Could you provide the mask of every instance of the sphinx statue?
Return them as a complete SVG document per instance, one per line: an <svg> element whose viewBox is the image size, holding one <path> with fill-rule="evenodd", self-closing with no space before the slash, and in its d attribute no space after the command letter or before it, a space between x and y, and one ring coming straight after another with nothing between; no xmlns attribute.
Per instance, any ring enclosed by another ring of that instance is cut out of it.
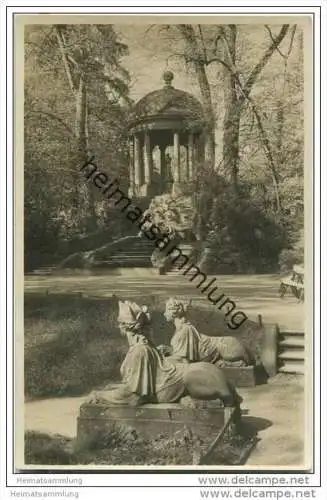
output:
<svg viewBox="0 0 327 500"><path fill-rule="evenodd" d="M120 370L122 379L122 383L116 388L98 393L94 393L91 398L91 402L104 402L110 405L125 405L136 406L148 403L176 403L187 396L200 400L210 400L219 399L224 406L230 406L239 407L241 400L234 387L226 378L222 370L207 362L189 363L187 359L179 359L173 356L163 356L151 340L151 315L147 307L128 301L119 301L119 312L118 321L121 333L126 339L128 343L128 350Z"/></svg>
<svg viewBox="0 0 327 500"><path fill-rule="evenodd" d="M170 346L159 346L158 349L164 354L181 361L186 360L192 363L201 361L211 363L219 367L235 366L240 367L250 365L250 355L240 341L231 336L211 337L200 333L188 319L188 310L191 302L170 298L166 303L165 313L164 314L167 321L174 323L175 328L175 332L170 342Z"/></svg>

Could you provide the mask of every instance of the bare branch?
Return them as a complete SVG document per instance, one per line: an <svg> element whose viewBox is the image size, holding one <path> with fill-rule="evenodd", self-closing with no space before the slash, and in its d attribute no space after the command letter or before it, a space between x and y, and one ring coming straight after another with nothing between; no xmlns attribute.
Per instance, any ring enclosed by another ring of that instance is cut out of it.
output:
<svg viewBox="0 0 327 500"><path fill-rule="evenodd" d="M154 28L158 26L156 24L152 24L150 25L145 29L145 33L147 34Z"/></svg>
<svg viewBox="0 0 327 500"><path fill-rule="evenodd" d="M237 76L237 75L234 71L232 67L222 59L216 56L214 56L206 61L206 64L207 66L213 63L214 62L218 62L221 64L227 69L234 75Z"/></svg>
<svg viewBox="0 0 327 500"><path fill-rule="evenodd" d="M61 54L62 58L62 59L66 73L68 79L69 85L73 93L75 93L76 89L73 80L71 72L67 58L65 48L63 41L61 32L59 27L56 27L55 30L56 35Z"/></svg>
<svg viewBox="0 0 327 500"><path fill-rule="evenodd" d="M287 56L288 58L292 50L293 46L294 39L296 30L297 29L297 25L293 25L291 35L290 43L289 48L287 54Z"/></svg>
<svg viewBox="0 0 327 500"><path fill-rule="evenodd" d="M293 44L295 34L297 27L297 25L293 25L292 28L290 40L290 44L288 49L287 54L283 54L277 45L276 49L281 56L282 58L287 59L289 56L291 52ZM265 25L265 27L268 32L271 39L273 43L276 43L276 41L268 25Z"/></svg>
<svg viewBox="0 0 327 500"><path fill-rule="evenodd" d="M225 67L236 77L239 84L241 84L240 79L240 75L234 63L232 54L231 53L229 45L227 40L225 34L223 34L222 37L223 42L228 56L230 61L228 65L227 64L225 61Z"/></svg>
<svg viewBox="0 0 327 500"><path fill-rule="evenodd" d="M68 54L66 54L67 60L68 61L72 63L75 67L78 67L78 64L72 56Z"/></svg>
<svg viewBox="0 0 327 500"><path fill-rule="evenodd" d="M197 24L200 36L202 47L204 60L206 61L207 59L207 53L205 44L203 34L202 29L200 24Z"/></svg>
<svg viewBox="0 0 327 500"><path fill-rule="evenodd" d="M276 41L269 26L267 25L265 25L265 27L268 32L270 38L273 43L276 44ZM277 52L281 55L281 57L285 59L286 57L286 55L282 53L282 52L277 45L276 48Z"/></svg>
<svg viewBox="0 0 327 500"><path fill-rule="evenodd" d="M289 28L289 25L283 25L279 33L273 40L273 41L264 54L260 60L255 66L251 72L245 84L244 89L245 95L249 95L255 82L262 71L268 62L270 58L275 51L278 47L285 36Z"/></svg>

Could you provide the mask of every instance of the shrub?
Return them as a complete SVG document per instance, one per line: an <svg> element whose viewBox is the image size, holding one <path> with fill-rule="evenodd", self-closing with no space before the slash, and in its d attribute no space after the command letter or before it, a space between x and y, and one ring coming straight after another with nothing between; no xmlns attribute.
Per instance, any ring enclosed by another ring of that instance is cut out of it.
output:
<svg viewBox="0 0 327 500"><path fill-rule="evenodd" d="M282 250L279 256L279 263L280 271L282 272L286 272L291 270L295 264L299 264L302 260L298 255L297 251L292 249L286 249Z"/></svg>
<svg viewBox="0 0 327 500"><path fill-rule="evenodd" d="M297 241L292 249L285 249L280 252L279 257L279 265L281 272L285 272L291 270L295 264L302 264L304 261L304 233L302 229L300 237Z"/></svg>
<svg viewBox="0 0 327 500"><path fill-rule="evenodd" d="M287 235L283 225L274 214L270 214L262 210L262 207L251 198L248 187L242 183L236 188L216 175L214 180L212 177L199 197L199 211L201 215L201 223L205 241L205 249L211 250L205 257L203 253L201 259L206 270L211 273L227 273L270 272L278 269L278 255L287 242Z"/></svg>

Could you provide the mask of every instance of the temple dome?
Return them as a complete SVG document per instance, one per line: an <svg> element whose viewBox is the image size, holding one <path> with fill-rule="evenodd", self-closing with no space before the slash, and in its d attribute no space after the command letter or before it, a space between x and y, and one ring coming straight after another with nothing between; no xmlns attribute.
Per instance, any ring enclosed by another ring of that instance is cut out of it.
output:
<svg viewBox="0 0 327 500"><path fill-rule="evenodd" d="M182 122L188 123L191 128L200 126L204 119L203 109L201 103L191 94L182 90L174 88L171 83L173 79L173 72L167 71L162 75L165 83L163 88L149 93L135 104L130 115L130 125L132 126L138 123L167 119Z"/></svg>

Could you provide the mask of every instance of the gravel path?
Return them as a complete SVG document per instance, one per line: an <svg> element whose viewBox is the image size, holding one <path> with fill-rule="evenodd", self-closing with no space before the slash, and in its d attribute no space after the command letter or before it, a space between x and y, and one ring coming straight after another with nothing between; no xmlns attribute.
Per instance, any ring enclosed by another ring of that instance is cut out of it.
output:
<svg viewBox="0 0 327 500"><path fill-rule="evenodd" d="M245 414L243 418L258 431L259 442L248 459L247 465L273 467L277 466L291 467L300 466L303 462L304 434L303 377L292 377L285 375L279 375L268 384L239 390L244 399ZM80 404L84 401L85 397L54 398L25 403L25 429L34 430L53 434L57 433L71 437L76 435L77 418Z"/></svg>
<svg viewBox="0 0 327 500"><path fill-rule="evenodd" d="M243 418L256 428L260 440L248 459L247 465L256 466L302 467L304 460L305 421L303 376L294 376L279 374L276 378L271 380L270 383L252 388L239 390L244 399L244 405L250 411Z"/></svg>

